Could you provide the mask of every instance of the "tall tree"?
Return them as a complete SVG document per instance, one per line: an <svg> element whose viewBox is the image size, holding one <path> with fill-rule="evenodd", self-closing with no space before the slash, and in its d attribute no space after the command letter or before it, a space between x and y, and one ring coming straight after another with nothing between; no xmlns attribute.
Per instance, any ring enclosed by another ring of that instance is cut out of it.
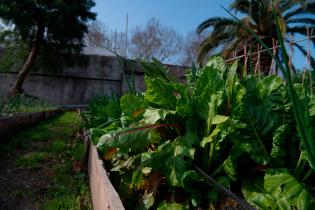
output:
<svg viewBox="0 0 315 210"><path fill-rule="evenodd" d="M14 96L22 91L22 85L28 73L34 64L42 48L60 50L79 51L83 45L83 41L84 35L87 31L87 22L95 19L96 14L90 11L95 4L92 0L77 0L57 1L35 0L0 0L0 18L8 22L12 22L18 32L20 39L27 43L29 47L28 54L24 63L17 76L17 78L10 92L10 95Z"/></svg>
<svg viewBox="0 0 315 210"><path fill-rule="evenodd" d="M111 41L108 34L109 34L107 29L105 25L101 22L97 20L98 21L92 21L92 22L88 24L88 32L86 35L85 40L85 44L90 47L99 47L111 45Z"/></svg>
<svg viewBox="0 0 315 210"><path fill-rule="evenodd" d="M132 57L136 58L140 58L147 61L151 61L154 57L155 58L163 62L168 62L172 60L176 54L180 52L182 43L182 39L180 35L172 28L160 24L159 20L155 19L156 18L151 18L144 27L142 26L138 26L133 29L131 35L131 45L129 51Z"/></svg>
<svg viewBox="0 0 315 210"><path fill-rule="evenodd" d="M85 41L86 46L93 47L101 47L109 49L115 52L120 55L125 55L126 51L126 33L122 32L113 31L108 29L105 24L99 21L94 21L88 24L88 33L86 34Z"/></svg>
<svg viewBox="0 0 315 210"><path fill-rule="evenodd" d="M291 39L286 35L300 34L306 36L311 31L315 31L315 21L313 17L315 13L315 2L312 0L235 0L231 6L231 9L237 13L242 13L241 24L237 21L231 18L217 17L210 18L201 23L197 28L197 32L201 33L206 29L211 28L212 30L201 44L198 53L198 58L199 62L203 61L208 52L213 53L221 52L225 58L231 58L233 53L237 55L244 55L244 46L246 46L246 51L249 52L251 47L252 52L257 52L262 48L251 34L241 27L244 26L251 29L271 48L274 44L278 42L278 37L276 24L273 13L273 8L275 8L276 13L277 13L282 35L285 39L286 42L290 43ZM260 71L265 74L269 74L272 59L267 52L263 52L258 56L253 56L254 60L259 61L260 65ZM307 51L300 45L295 42L293 45L305 55L307 55ZM311 61L314 67L315 61L311 56Z"/></svg>

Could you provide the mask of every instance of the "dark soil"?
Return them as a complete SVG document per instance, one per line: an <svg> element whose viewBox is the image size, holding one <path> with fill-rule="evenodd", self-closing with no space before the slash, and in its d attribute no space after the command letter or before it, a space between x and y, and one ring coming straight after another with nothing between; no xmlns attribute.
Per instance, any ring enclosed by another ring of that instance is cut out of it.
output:
<svg viewBox="0 0 315 210"><path fill-rule="evenodd" d="M16 154L22 154L27 151L19 151L19 150L14 153L1 154L0 159L1 157L0 174L0 210L35 210L39 208L41 201L45 200L45 195L50 185L51 184L49 180L52 180L52 168L47 164L42 164L37 167L32 168L24 166L16 166Z"/></svg>

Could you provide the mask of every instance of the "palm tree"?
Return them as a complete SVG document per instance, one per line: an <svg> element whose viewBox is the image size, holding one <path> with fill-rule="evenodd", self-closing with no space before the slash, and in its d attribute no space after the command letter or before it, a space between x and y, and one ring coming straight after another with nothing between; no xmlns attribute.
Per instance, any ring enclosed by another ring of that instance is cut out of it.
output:
<svg viewBox="0 0 315 210"><path fill-rule="evenodd" d="M212 54L219 51L225 59L231 58L233 54L240 55L244 55L244 45L247 52L251 51L256 52L261 48L255 38L248 32L244 30L244 26L253 30L268 46L273 47L277 43L278 37L276 28L276 24L274 20L273 9L274 8L279 18L278 19L282 36L286 42L290 43L291 40L288 36L290 33L293 37L296 34L306 36L315 29L315 20L313 15L315 15L315 0L235 0L231 6L231 10L244 15L239 22L232 18L218 17L209 18L200 24L197 29L198 34L209 28L213 29L200 45L198 52L198 60L201 64L208 53ZM270 70L272 59L267 52L263 52L258 56L253 56L253 62L259 60L261 73L268 74ZM306 49L297 43L291 43L296 48L300 50L305 55L309 54ZM315 61L311 56L310 60L313 66L315 66ZM276 55L280 52L276 50ZM312 41L315 45L315 40Z"/></svg>

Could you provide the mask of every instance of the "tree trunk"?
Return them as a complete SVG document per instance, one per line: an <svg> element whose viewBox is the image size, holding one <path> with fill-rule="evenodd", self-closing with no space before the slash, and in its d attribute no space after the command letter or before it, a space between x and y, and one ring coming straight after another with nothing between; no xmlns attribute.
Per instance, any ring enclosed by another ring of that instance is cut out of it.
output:
<svg viewBox="0 0 315 210"><path fill-rule="evenodd" d="M43 27L39 27L37 31L35 39L32 44L30 51L26 60L24 64L20 70L17 75L17 78L12 88L9 92L9 97L14 97L22 92L22 86L25 79L27 75L34 63L39 53L40 47L42 43L43 37L43 33L44 29Z"/></svg>

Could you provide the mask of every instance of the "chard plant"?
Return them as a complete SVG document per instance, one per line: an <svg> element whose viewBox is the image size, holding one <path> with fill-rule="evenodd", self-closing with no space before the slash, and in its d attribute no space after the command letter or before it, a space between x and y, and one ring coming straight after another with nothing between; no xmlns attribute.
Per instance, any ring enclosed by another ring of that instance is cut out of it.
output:
<svg viewBox="0 0 315 210"><path fill-rule="evenodd" d="M219 208L231 195L226 190L246 199L252 206L261 209L313 209L315 204L311 182L314 174L308 172L307 166L301 168L301 177L296 176L296 166L303 148L300 144L300 136L295 118L293 103L287 91L287 83L275 75L259 78L250 75L240 77L237 72L237 63L226 65L221 57L214 57L209 60L208 64L201 68L194 68L187 72L187 84L182 84L172 77L169 71L156 61L143 65L146 73L145 78L147 89L144 94L126 94L119 101L121 116L117 122L108 121L107 125L91 129L92 138L105 162L106 167L110 170L110 177L127 209L191 209L195 208L204 209ZM308 96L301 84L293 84L294 89L303 100ZM306 106L310 114L310 120L314 121L314 100ZM216 183L209 185L207 178L197 168L211 176ZM243 205L240 199L235 205Z"/></svg>
<svg viewBox="0 0 315 210"><path fill-rule="evenodd" d="M307 101L301 101L294 87L292 80L291 69L289 66L289 60L286 49L284 45L284 41L278 19L280 18L275 11L274 5L273 8L274 19L276 23L277 28L276 28L278 36L283 63L273 54L271 50L259 37L254 31L247 27L243 25L239 19L233 15L233 14L223 7L223 9L227 12L239 22L240 26L253 35L255 38L264 48L275 61L277 65L281 71L284 77L287 82L285 86L290 99L292 104L293 111L297 125L297 128L300 135L300 139L303 145L307 158L308 163L313 170L315 170L315 143L313 130L310 125L310 116L308 108L308 96L303 99ZM300 157L302 158L302 152ZM299 164L297 170L300 166Z"/></svg>

